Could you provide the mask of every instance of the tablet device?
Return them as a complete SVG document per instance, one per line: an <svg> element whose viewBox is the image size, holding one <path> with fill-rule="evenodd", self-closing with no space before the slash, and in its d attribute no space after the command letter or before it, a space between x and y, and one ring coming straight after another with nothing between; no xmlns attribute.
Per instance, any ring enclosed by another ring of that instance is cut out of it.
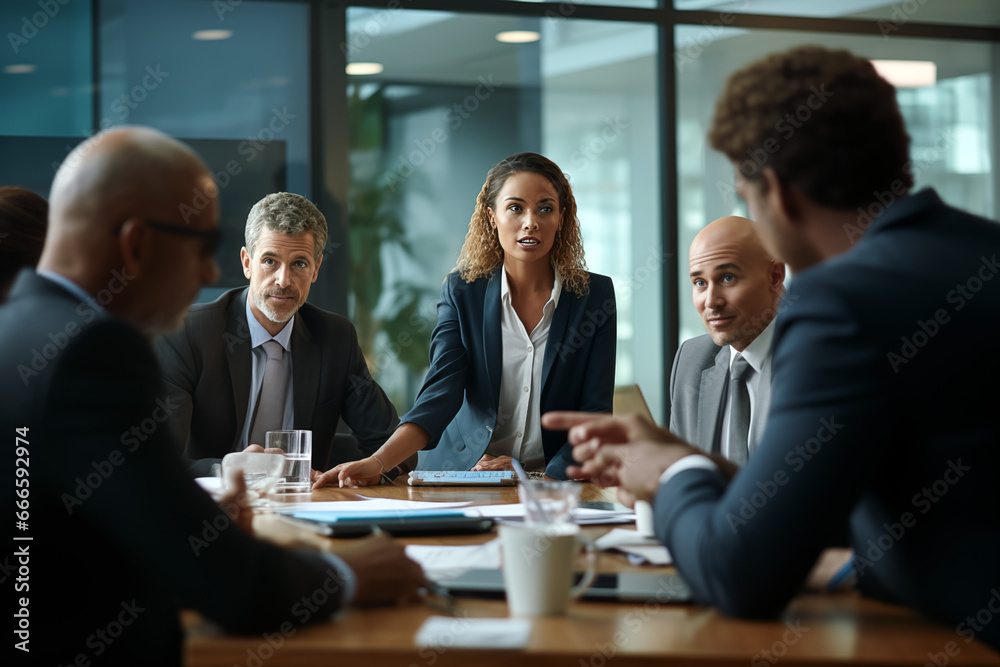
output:
<svg viewBox="0 0 1000 667"><path fill-rule="evenodd" d="M591 587L580 598L586 600L636 602L655 601L660 603L673 602L685 602L690 600L690 591L676 572L622 572L618 573L599 573ZM465 596L495 598L505 598L502 570L497 569L470 569L453 576L435 579L435 583L445 589L453 596ZM574 585L584 574L578 571L574 577Z"/></svg>

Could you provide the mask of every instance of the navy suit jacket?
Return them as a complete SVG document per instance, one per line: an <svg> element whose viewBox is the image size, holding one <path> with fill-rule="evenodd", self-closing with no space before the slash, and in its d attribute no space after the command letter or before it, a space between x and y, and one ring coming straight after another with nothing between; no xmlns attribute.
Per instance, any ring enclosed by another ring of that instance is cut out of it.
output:
<svg viewBox="0 0 1000 667"><path fill-rule="evenodd" d="M30 580L20 593L14 592L14 574L6 576L7 605L19 597L29 597L31 664L91 664L96 665L181 664L182 637L178 608L194 608L229 631L258 634L321 619L337 608L342 594L333 593L316 614L303 609L300 601L322 587L335 592L341 585L329 562L317 553L295 553L255 539L234 525L192 478L163 422L166 410L157 364L146 339L133 326L81 301L59 285L30 271L23 271L0 311L0 426L12 449L2 462L4 507L15 509L15 501L27 499L27 541L13 544L28 549ZM15 476L15 434L23 438L20 469L30 474ZM108 634L111 623L119 624L119 634Z"/></svg>
<svg viewBox="0 0 1000 667"><path fill-rule="evenodd" d="M432 437L420 465L422 469L467 470L477 463L487 449L497 424L502 366L501 267L490 277L466 283L457 271L446 276L438 306L438 321L432 336L429 370L413 407L401 420L422 426ZM609 277L590 273L590 291L581 297L564 289L554 313L544 353L540 406L542 414L552 410L612 411L616 348L616 304L612 283ZM571 447L566 440L566 431L542 431L542 438L548 476L565 480L565 468L572 462Z"/></svg>
<svg viewBox="0 0 1000 667"><path fill-rule="evenodd" d="M848 252L796 274L788 289L790 306L778 316L773 364L776 377L767 425L755 454L727 487L719 474L703 470L683 470L661 487L654 502L657 529L697 601L741 617L777 614L796 592L821 551L848 521L861 588L866 594L907 605L951 625L967 642L977 637L1000 649L1000 616L984 626L966 621L1000 597L1000 392L1000 355L980 352L1000 339L1000 225L946 206L932 190L893 202Z"/></svg>

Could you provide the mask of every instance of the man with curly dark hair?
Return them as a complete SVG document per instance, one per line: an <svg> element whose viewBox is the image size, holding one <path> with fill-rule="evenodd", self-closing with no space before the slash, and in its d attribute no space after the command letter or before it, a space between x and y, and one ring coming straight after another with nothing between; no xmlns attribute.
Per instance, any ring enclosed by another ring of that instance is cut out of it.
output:
<svg viewBox="0 0 1000 667"><path fill-rule="evenodd" d="M778 316L773 367L781 382L774 386L766 431L749 463L728 482L701 452L666 431L634 421L548 414L543 423L550 428L568 428L582 472L620 486L624 498L652 500L658 537L666 544L695 599L741 617L776 615L796 593L820 551L834 542L847 524L860 588L867 595L907 605L956 628L955 649L977 638L1000 649L1000 422L994 378L1000 374L998 355L980 353L984 343L1000 337L1000 226L945 205L931 188L909 195L914 170L908 156L908 140L893 89L867 60L844 51L802 47L766 57L731 76L717 105L709 140L735 164L739 191L770 250L795 272L787 291L794 304Z"/></svg>

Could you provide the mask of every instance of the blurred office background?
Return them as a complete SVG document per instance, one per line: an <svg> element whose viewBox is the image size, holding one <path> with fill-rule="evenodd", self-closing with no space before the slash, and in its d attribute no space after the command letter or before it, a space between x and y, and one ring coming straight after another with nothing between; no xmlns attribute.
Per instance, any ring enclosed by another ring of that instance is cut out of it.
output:
<svg viewBox="0 0 1000 667"><path fill-rule="evenodd" d="M456 259L479 190L491 165L512 152L541 151L565 169L576 194L589 268L613 277L619 301L617 383L639 383L657 419L665 419L670 361L679 342L704 331L690 303L686 250L696 231L714 218L746 210L734 193L731 165L706 147L705 137L714 102L728 73L762 54L803 43L846 48L877 61L895 83L910 132L917 185L936 187L947 202L996 219L997 75L1000 65L1000 3L989 0L834 0L817 4L787 0L618 0L561 2L384 0L375 2L216 0L6 0L0 4L0 26L7 42L0 50L0 183L23 185L46 196L55 169L71 148L98 129L125 124L150 125L191 143L207 159L220 185L225 236L218 257L224 277L202 300L245 282L237 261L246 213L255 200L281 188L313 199L327 215L332 234L311 302L353 318L373 372L402 413L408 409L423 378L439 286Z"/></svg>

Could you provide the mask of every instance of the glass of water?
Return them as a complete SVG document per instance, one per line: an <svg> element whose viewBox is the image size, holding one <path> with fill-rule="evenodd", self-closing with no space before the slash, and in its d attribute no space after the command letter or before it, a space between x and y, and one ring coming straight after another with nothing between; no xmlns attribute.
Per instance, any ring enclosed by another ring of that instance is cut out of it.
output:
<svg viewBox="0 0 1000 667"><path fill-rule="evenodd" d="M278 483L272 495L279 501L292 502L301 502L311 500L311 472L312 432L308 430L285 430L283 431L267 431L266 436L266 452L281 453L285 456L285 465L282 478Z"/></svg>

